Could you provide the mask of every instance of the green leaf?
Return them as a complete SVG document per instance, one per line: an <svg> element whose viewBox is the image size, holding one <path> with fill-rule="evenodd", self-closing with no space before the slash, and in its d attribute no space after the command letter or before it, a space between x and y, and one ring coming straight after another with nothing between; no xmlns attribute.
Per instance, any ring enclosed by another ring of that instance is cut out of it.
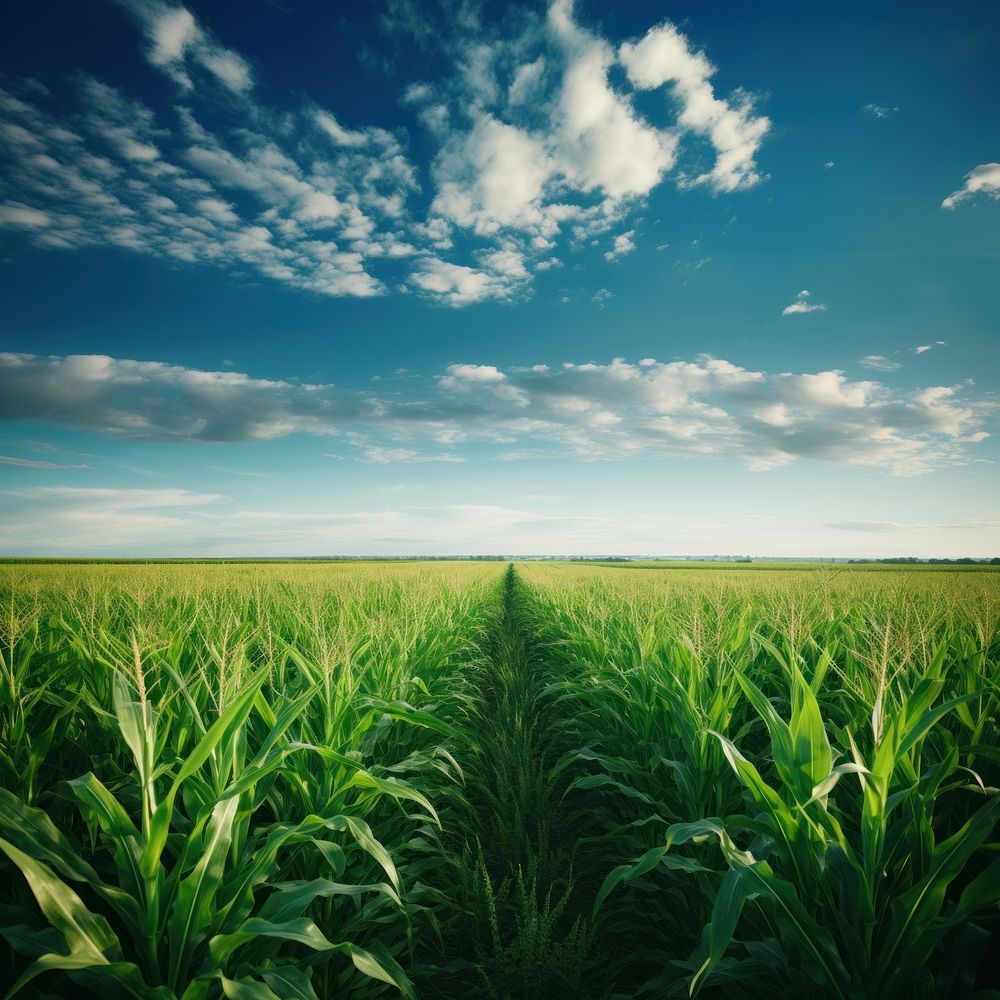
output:
<svg viewBox="0 0 1000 1000"><path fill-rule="evenodd" d="M289 921L303 914L315 899L336 896L346 896L357 897L373 892L383 895L397 905L401 905L400 897L393 887L385 883L375 883L354 885L334 882L326 879L319 878L307 881L292 881L278 884L273 887L275 891L266 899L259 913L260 918L279 923Z"/></svg>
<svg viewBox="0 0 1000 1000"><path fill-rule="evenodd" d="M715 897L710 921L706 926L704 934L704 943L707 954L692 978L689 988L689 995L694 996L705 983L712 970L721 960L730 944L747 896L748 889L738 870L730 870L725 877Z"/></svg>
<svg viewBox="0 0 1000 1000"><path fill-rule="evenodd" d="M104 917L90 912L75 891L58 878L49 867L26 854L6 840L0 838L0 848L22 872L44 916L65 938L69 951L96 964L105 964L121 955L119 942Z"/></svg>
<svg viewBox="0 0 1000 1000"><path fill-rule="evenodd" d="M383 946L376 945L367 950L354 945L348 945L350 956L356 968L369 977L395 986L407 1000L416 1000L416 994L412 984L403 970Z"/></svg>
<svg viewBox="0 0 1000 1000"><path fill-rule="evenodd" d="M261 937L274 938L298 943L317 951L333 950L336 946L326 938L312 920L301 917L280 923L261 918L251 918L246 921L233 933L214 936L210 943L210 952L214 961L220 966L225 966L234 952L244 945Z"/></svg>
<svg viewBox="0 0 1000 1000"><path fill-rule="evenodd" d="M288 965L262 972L262 977L271 989L283 1000L319 1000L307 972L295 966Z"/></svg>
<svg viewBox="0 0 1000 1000"><path fill-rule="evenodd" d="M213 920L213 902L222 878L232 837L232 828L239 802L238 798L229 798L216 804L207 827L200 859L191 873L179 883L168 923L171 951L169 983L175 990L181 986L181 977L191 965L194 948L204 937Z"/></svg>

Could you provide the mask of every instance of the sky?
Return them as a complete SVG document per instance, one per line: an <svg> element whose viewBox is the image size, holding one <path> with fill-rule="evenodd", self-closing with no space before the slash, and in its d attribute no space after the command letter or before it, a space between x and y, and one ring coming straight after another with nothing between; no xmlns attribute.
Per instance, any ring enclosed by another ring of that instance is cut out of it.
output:
<svg viewBox="0 0 1000 1000"><path fill-rule="evenodd" d="M1000 7L985 2L820 5L569 0L515 4L469 0L380 0L354 5L282 0L179 4L171 0L53 1L8 10L0 46L0 554L70 556L578 555L991 556L1000 554L998 414L1000 359Z"/></svg>

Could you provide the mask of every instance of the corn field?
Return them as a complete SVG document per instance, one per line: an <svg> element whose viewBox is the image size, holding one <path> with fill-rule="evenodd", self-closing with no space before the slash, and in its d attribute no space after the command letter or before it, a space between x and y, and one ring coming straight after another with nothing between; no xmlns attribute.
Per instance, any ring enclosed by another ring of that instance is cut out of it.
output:
<svg viewBox="0 0 1000 1000"><path fill-rule="evenodd" d="M592 998L663 997L1000 998L1000 577L995 572L841 567L691 568L469 563L9 565L0 568L0 979L6 997L292 1000L389 997Z"/></svg>

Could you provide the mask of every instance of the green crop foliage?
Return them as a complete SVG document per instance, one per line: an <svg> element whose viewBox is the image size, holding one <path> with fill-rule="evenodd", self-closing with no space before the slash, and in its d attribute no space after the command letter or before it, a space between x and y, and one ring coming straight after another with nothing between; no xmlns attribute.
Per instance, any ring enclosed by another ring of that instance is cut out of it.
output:
<svg viewBox="0 0 1000 1000"><path fill-rule="evenodd" d="M631 992L682 996L700 993L865 998L966 996L998 981L988 949L1000 942L998 694L997 579L994 575L753 570L573 569L533 566L524 573L563 643L564 677L558 684L567 726L578 743L563 763L587 770L573 781L575 794L600 797L591 810L595 828L580 848L616 856L594 898L594 912L620 966L616 979Z"/></svg>
<svg viewBox="0 0 1000 1000"><path fill-rule="evenodd" d="M592 564L413 563L13 564L0 567L0 995L16 997L132 997L159 1000L416 997L579 998L673 997L1000 998L995 956L1000 945L1000 575L991 570Z"/></svg>

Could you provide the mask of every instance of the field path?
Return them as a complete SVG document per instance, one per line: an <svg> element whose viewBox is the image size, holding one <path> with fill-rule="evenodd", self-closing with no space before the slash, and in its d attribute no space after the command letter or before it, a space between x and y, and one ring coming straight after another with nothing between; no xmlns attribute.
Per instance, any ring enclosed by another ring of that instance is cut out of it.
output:
<svg viewBox="0 0 1000 1000"><path fill-rule="evenodd" d="M474 735L466 763L467 793L471 813L468 839L458 846L460 881L454 892L470 915L446 946L446 961L456 968L453 974L436 977L424 988L423 995L439 997L484 996L501 999L587 997L584 974L589 941L584 921L575 915L572 848L579 836L574 817L564 809L564 793L570 777L555 767L564 750L556 703L546 690L552 680L550 664L536 630L530 593L511 566L507 571L501 592L502 612L487 644L487 655L476 671L476 690L466 723Z"/></svg>

